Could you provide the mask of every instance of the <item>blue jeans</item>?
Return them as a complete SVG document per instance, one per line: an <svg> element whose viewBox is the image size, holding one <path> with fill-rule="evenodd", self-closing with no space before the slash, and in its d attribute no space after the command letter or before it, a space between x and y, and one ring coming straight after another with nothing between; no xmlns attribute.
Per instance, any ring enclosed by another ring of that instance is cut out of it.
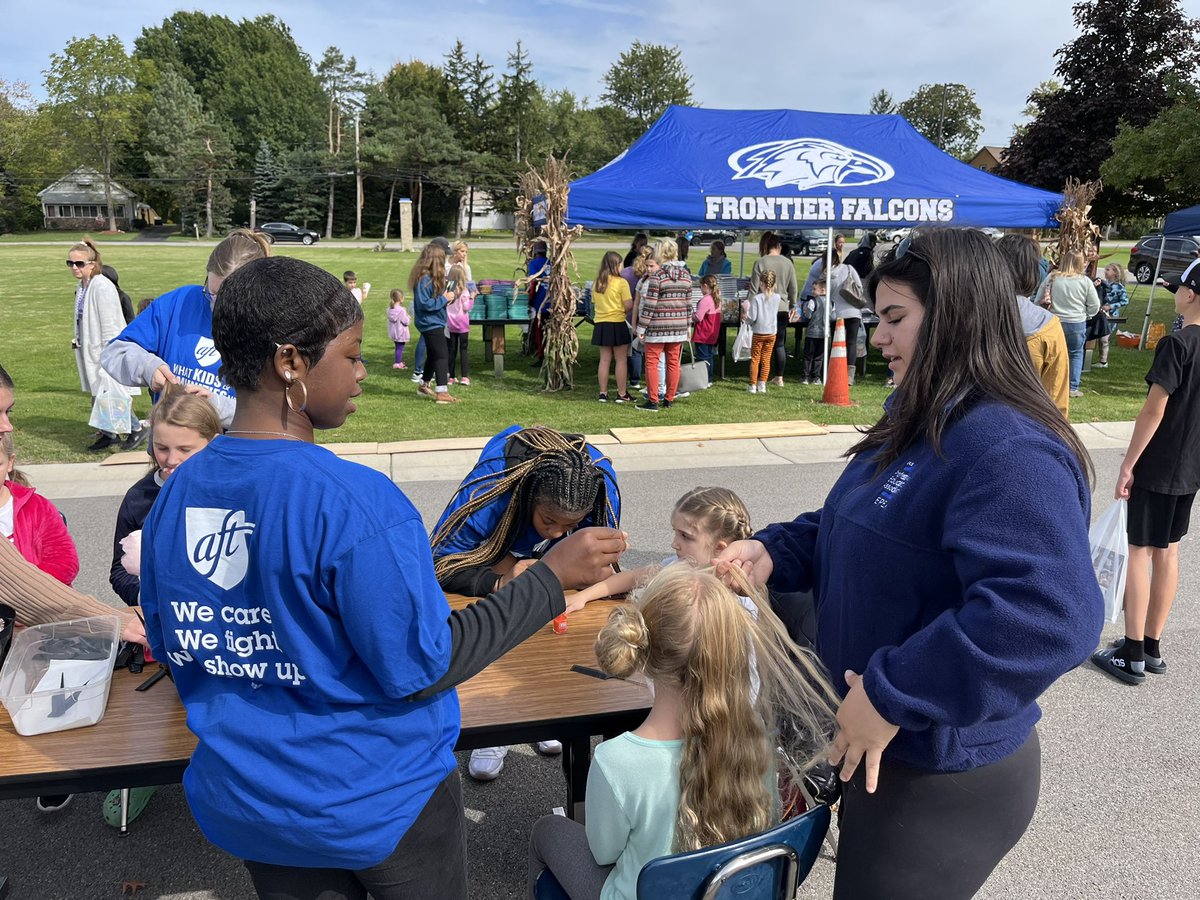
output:
<svg viewBox="0 0 1200 900"><path fill-rule="evenodd" d="M422 334L417 343L414 358L414 372L423 372L425 367L426 357L427 353L424 335Z"/></svg>
<svg viewBox="0 0 1200 900"><path fill-rule="evenodd" d="M1075 391L1080 389L1081 376L1084 353L1084 345L1086 341L1086 322L1070 323L1063 322L1062 326L1066 341L1069 358L1069 378L1070 390Z"/></svg>
<svg viewBox="0 0 1200 900"><path fill-rule="evenodd" d="M696 358L705 362L708 373L708 379L711 384L712 380L712 361L716 345L711 344L695 343L694 348Z"/></svg>

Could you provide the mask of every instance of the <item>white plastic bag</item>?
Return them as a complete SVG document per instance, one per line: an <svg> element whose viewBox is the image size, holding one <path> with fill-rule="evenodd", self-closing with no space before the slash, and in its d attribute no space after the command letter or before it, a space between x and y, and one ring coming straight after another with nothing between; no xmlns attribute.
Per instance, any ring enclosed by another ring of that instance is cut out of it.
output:
<svg viewBox="0 0 1200 900"><path fill-rule="evenodd" d="M732 346L732 357L735 362L745 361L750 359L753 339L753 334L751 326L748 322L743 321L740 326Z"/></svg>
<svg viewBox="0 0 1200 900"><path fill-rule="evenodd" d="M1105 602L1105 619L1110 622L1116 622L1122 611L1128 564L1127 500L1118 500L1111 504L1101 517L1089 529L1089 539L1093 565Z"/></svg>

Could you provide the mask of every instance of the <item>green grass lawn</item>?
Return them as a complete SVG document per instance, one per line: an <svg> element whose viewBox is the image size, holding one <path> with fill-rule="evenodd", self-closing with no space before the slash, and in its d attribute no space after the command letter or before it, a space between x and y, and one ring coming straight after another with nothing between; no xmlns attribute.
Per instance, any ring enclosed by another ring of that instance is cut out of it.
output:
<svg viewBox="0 0 1200 900"><path fill-rule="evenodd" d="M727 380L678 403L673 409L653 417L625 405L597 403L596 354L590 344L591 326L580 327L580 359L573 392L542 393L539 375L519 353L519 329L510 326L505 379L495 380L490 362L485 364L478 326L471 333L472 386L455 390L464 403L442 408L417 395L408 371L392 370L392 344L387 338L385 312L389 288L404 285L415 255L326 245L277 247L275 252L305 258L339 276L348 268L373 285L366 305L365 352L369 374L358 411L343 428L322 434L323 441L380 441L491 434L510 424L546 424L565 430L594 433L616 426L712 423L801 418L821 424L869 424L876 419L887 393L885 368L877 352L869 356L867 377L851 390L856 406L844 409L820 404L821 387L798 385L799 362L789 359L786 386L759 398L746 392L747 363L727 363ZM60 247L0 246L0 360L17 382L16 441L23 462L70 462L96 458L83 450L91 440L89 396L81 392L70 345L74 282L63 263L66 254ZM119 268L121 283L135 301L157 295L182 284L202 282L209 247L141 244L105 248L104 261ZM1083 375L1084 398L1071 402L1074 421L1132 420L1145 396L1144 376L1151 354L1117 348L1114 343L1108 368ZM470 257L476 278L511 278L519 260L514 250L474 249ZM1149 288L1131 289L1128 331L1139 331ZM594 278L603 250L578 251L580 281ZM1173 315L1172 297L1160 289L1155 296L1154 320L1169 323ZM811 260L797 260L798 276L805 277ZM145 395L136 402L142 416L148 413L149 401ZM415 341L405 353L410 366Z"/></svg>

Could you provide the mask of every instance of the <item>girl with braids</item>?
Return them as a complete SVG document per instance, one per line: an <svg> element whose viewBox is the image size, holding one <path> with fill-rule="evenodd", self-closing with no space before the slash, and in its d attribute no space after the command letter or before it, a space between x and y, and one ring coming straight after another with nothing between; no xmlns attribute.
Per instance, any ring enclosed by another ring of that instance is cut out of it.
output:
<svg viewBox="0 0 1200 900"><path fill-rule="evenodd" d="M594 525L618 528L620 517L620 496L611 462L579 435L565 435L546 427L523 428L513 425L491 439L439 518L431 539L435 572L443 590L478 597L502 588L535 563L546 550L575 529ZM481 748L473 751L468 771L476 780L492 780L501 773L508 747ZM541 741L537 748L544 753L562 752L559 741Z"/></svg>
<svg viewBox="0 0 1200 900"><path fill-rule="evenodd" d="M1027 829L1040 791L1039 696L1058 678L1087 658L1100 634L1104 610L1088 543L1091 462L1086 451L1039 381L1027 353L1007 262L988 237L971 229L932 229L907 239L870 275L868 295L881 320L871 338L893 370L896 384L881 419L864 434L822 508L733 544L718 556L718 571L768 585L777 595L812 590L816 611L816 651L843 693L831 762L840 763L843 793L834 900L868 897L957 900L973 897Z"/></svg>
<svg viewBox="0 0 1200 900"><path fill-rule="evenodd" d="M746 539L751 535L750 515L742 500L733 491L718 487L699 487L689 491L677 501L671 516L674 555L657 564L617 573L594 585L579 592L574 598L585 602L625 594L644 584L664 567L678 561L684 561L698 567L706 566L733 542Z"/></svg>
<svg viewBox="0 0 1200 900"><path fill-rule="evenodd" d="M712 572L681 563L667 566L650 581L635 604L616 607L595 642L600 668L616 677L630 677L642 672L653 683L654 701L647 719L636 729L599 744L588 776L585 826L560 816L547 816L536 822L531 835L529 881L531 895L542 868L548 868L573 900L634 900L641 866L655 858L739 839L774 826L780 818L779 776L797 781L823 756L833 724L835 696L811 654L791 642L783 625L763 599L752 600L753 614ZM758 691L751 688L753 670L758 670Z"/></svg>

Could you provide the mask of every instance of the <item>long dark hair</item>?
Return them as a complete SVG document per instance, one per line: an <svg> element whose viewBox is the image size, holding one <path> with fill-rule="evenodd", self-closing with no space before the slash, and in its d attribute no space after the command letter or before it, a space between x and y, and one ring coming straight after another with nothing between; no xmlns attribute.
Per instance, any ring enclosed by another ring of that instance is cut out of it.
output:
<svg viewBox="0 0 1200 900"><path fill-rule="evenodd" d="M1091 482L1094 473L1088 453L1035 374L1013 300L1013 279L1005 260L987 236L971 229L934 229L913 237L902 253L878 266L869 277L868 291L873 307L879 283L886 281L906 285L924 305L924 317L902 386L894 393L888 411L847 453L877 452L880 471L893 463L911 446L923 438L940 454L943 432L979 400L1000 402L1029 417L1059 438L1070 449Z"/></svg>

